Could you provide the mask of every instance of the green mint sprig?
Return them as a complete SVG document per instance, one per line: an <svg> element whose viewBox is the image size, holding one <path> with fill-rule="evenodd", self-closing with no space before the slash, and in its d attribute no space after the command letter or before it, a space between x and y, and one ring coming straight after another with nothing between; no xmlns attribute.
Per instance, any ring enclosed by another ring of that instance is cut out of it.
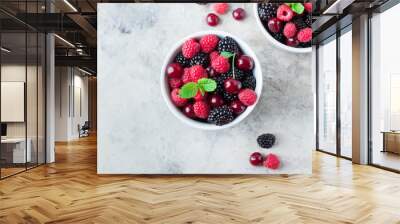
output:
<svg viewBox="0 0 400 224"><path fill-rule="evenodd" d="M286 3L286 5L288 5L292 10L293 11L297 13L297 14L301 14L303 13L305 9L303 4L301 3Z"/></svg>
<svg viewBox="0 0 400 224"><path fill-rule="evenodd" d="M217 85L215 81L211 79L206 78L202 78L197 81L197 83L193 82L186 83L180 90L179 92L179 96L182 98L187 99L194 98L199 90L204 97L205 92L214 92L217 87Z"/></svg>

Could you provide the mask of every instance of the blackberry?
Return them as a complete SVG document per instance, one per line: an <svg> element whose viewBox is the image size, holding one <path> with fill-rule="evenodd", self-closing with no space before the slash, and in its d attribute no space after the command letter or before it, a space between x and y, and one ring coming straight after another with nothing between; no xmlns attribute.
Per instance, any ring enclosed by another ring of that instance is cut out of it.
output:
<svg viewBox="0 0 400 224"><path fill-rule="evenodd" d="M185 58L182 53L183 52L181 52L177 54L175 58L175 62L176 62L183 66L184 67L189 67L190 63L190 60Z"/></svg>
<svg viewBox="0 0 400 224"><path fill-rule="evenodd" d="M254 90L255 90L256 86L256 80L254 76L252 75L246 77L245 78L242 82L242 86L243 90L244 88L248 88Z"/></svg>
<svg viewBox="0 0 400 224"><path fill-rule="evenodd" d="M225 105L223 105L223 106L212 109L209 114L208 119L207 119L209 123L212 123L218 126L221 126L229 123L233 121L234 119L233 111L229 106Z"/></svg>
<svg viewBox="0 0 400 224"><path fill-rule="evenodd" d="M312 25L312 18L311 14L306 14L304 17L305 25L306 23L307 27L311 27Z"/></svg>
<svg viewBox="0 0 400 224"><path fill-rule="evenodd" d="M240 52L239 47L236 41L232 38L228 36L226 36L218 42L217 48L220 53L224 51L233 53L237 54Z"/></svg>
<svg viewBox="0 0 400 224"><path fill-rule="evenodd" d="M258 135L257 141L258 145L263 148L270 148L274 145L275 141L275 136L272 134L263 134L259 136Z"/></svg>
<svg viewBox="0 0 400 224"><path fill-rule="evenodd" d="M233 74L225 73L223 74L221 74L214 78L214 80L215 80L217 84L217 88L216 88L215 92L222 95L225 92L224 87L224 81L228 78L232 77L231 75Z"/></svg>
<svg viewBox="0 0 400 224"><path fill-rule="evenodd" d="M305 21L304 18L299 16L300 17L296 17L293 21L293 22L296 26L297 30L300 30L308 27L308 26Z"/></svg>
<svg viewBox="0 0 400 224"><path fill-rule="evenodd" d="M235 79L240 81L242 80L249 75L249 74L244 71L243 71L239 69L235 68ZM222 74L224 75L228 78L233 77L233 73L231 69L229 72Z"/></svg>
<svg viewBox="0 0 400 224"><path fill-rule="evenodd" d="M277 40L282 43L284 43L285 39L284 35L281 33L271 33L273 37Z"/></svg>
<svg viewBox="0 0 400 224"><path fill-rule="evenodd" d="M236 94L232 94L225 92L225 89L222 93L222 98L223 96L224 101L230 103L238 99L238 95Z"/></svg>
<svg viewBox="0 0 400 224"><path fill-rule="evenodd" d="M190 60L190 66L198 65L202 65L202 67L207 68L207 67L209 64L209 57L206 53L200 52L191 59Z"/></svg>
<svg viewBox="0 0 400 224"><path fill-rule="evenodd" d="M258 4L258 14L261 20L265 22L266 22L271 18L275 17L277 12L277 8L278 8L276 4L268 3L260 3L262 4Z"/></svg>

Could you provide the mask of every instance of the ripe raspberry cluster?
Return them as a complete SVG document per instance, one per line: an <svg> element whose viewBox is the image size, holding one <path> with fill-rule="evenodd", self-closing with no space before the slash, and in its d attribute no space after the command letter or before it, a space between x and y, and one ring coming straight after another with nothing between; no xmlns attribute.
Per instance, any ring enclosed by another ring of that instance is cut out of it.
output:
<svg viewBox="0 0 400 224"><path fill-rule="evenodd" d="M278 41L286 45L291 47L304 48L311 47L312 33L312 27L311 29L312 20L311 16L312 12L312 3L308 2L306 3L262 3L258 4L258 14L266 30Z"/></svg>
<svg viewBox="0 0 400 224"><path fill-rule="evenodd" d="M210 123L220 126L225 125L231 122L239 116L250 106L254 105L257 100L257 95L254 91L256 87L256 80L253 73L254 65L253 59L249 56L244 54L238 44L233 38L228 36L222 37L212 34L208 34L196 39L192 38L185 41L182 46L181 51L177 53L173 62L168 65L165 71L170 89L170 97L173 104L181 110L184 115L194 120L202 122Z"/></svg>

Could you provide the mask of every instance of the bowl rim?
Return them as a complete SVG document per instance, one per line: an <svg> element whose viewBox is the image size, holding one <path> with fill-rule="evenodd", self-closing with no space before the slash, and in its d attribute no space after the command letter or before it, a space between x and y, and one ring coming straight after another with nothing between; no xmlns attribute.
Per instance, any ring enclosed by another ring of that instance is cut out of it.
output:
<svg viewBox="0 0 400 224"><path fill-rule="evenodd" d="M304 48L297 48L288 46L276 40L266 29L262 23L262 22L258 14L258 4L260 3L254 3L253 9L256 19L258 26L262 31L262 32L271 43L276 46L284 50L295 53L311 53L312 51L312 47Z"/></svg>
<svg viewBox="0 0 400 224"><path fill-rule="evenodd" d="M204 30L206 31L201 31L190 34L179 40L175 43L165 56L161 70L160 82L161 92L164 100L168 108L173 115L186 124L190 126L198 129L207 130L219 130L228 128L238 124L246 118L253 110L258 103L262 93L263 79L261 65L255 53L248 44L236 36L230 33L224 31L216 30ZM245 111L237 117L231 122L225 125L219 126L213 124L196 121L185 116L171 101L168 83L168 79L165 73L166 68L168 64L172 62L173 58L172 56L176 54L179 50L179 49L186 40L190 38L197 38L207 34L214 34L220 36L229 36L233 38L238 43L242 50L246 49L245 53L253 58L255 65L255 70L253 70L253 74L257 80L256 87L255 91L258 97L255 103L251 106L247 107Z"/></svg>

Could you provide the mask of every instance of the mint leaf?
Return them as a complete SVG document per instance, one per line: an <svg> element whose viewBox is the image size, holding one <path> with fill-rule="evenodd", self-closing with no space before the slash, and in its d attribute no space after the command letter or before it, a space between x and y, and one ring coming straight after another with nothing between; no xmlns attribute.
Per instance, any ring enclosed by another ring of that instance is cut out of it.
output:
<svg viewBox="0 0 400 224"><path fill-rule="evenodd" d="M214 80L206 78L201 78L203 79L198 80L198 84L200 89L205 91L207 92L211 92L215 90L217 86L216 82Z"/></svg>
<svg viewBox="0 0 400 224"><path fill-rule="evenodd" d="M233 56L235 54L230 52L224 51L223 52L222 51L220 55L224 57L225 58L229 58Z"/></svg>
<svg viewBox="0 0 400 224"><path fill-rule="evenodd" d="M291 9L298 14L302 14L304 11L304 7L302 3L292 3L291 5Z"/></svg>
<svg viewBox="0 0 400 224"><path fill-rule="evenodd" d="M194 97L197 94L198 90L198 86L197 84L193 82L188 82L190 83L187 83L180 89L179 94L180 97L185 99L189 99Z"/></svg>

